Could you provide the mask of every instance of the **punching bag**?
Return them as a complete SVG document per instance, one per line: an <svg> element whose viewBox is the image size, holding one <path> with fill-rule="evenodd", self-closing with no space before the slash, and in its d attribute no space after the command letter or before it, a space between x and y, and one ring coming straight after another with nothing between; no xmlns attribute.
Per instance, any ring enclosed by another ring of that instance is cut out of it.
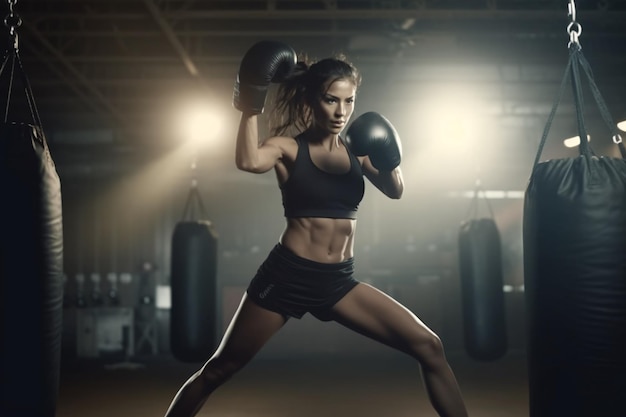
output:
<svg viewBox="0 0 626 417"><path fill-rule="evenodd" d="M474 195L471 208L473 214L465 221L461 223L458 236L459 264L459 272L461 283L464 338L465 349L469 356L476 360L489 361L501 358L507 352L506 316L503 289L503 277L500 235L489 202L485 198L491 217L478 217L478 207L480 191L478 187Z"/></svg>
<svg viewBox="0 0 626 417"><path fill-rule="evenodd" d="M63 265L62 211L60 182L42 130L37 126L18 123L5 123L0 126L0 187L4 196L0 240L0 304L1 318L0 355L2 363L0 370L0 415L16 417L53 417L55 413L58 391L62 327Z"/></svg>
<svg viewBox="0 0 626 417"><path fill-rule="evenodd" d="M186 362L194 362L205 361L217 346L217 235L210 221L202 220L183 220L177 223L172 238L170 344L173 355L179 360ZM191 193L197 193L195 186Z"/></svg>
<svg viewBox="0 0 626 417"><path fill-rule="evenodd" d="M481 218L467 221L461 224L459 235L459 255L465 349L469 356L475 359L488 361L501 358L507 352L506 317L504 300L500 236L495 221L491 218Z"/></svg>
<svg viewBox="0 0 626 417"><path fill-rule="evenodd" d="M525 282L527 308L530 417L626 417L626 402L623 398L626 391L626 160L596 155L584 139L579 146L580 156L538 162L557 104L557 100L544 133L526 191L524 206L524 223L523 227ZM579 75L579 66L584 69L605 120L609 118L586 61L578 47L573 46L558 100L571 73L578 119L579 138L587 138L582 113L582 94ZM614 130L614 124L606 123L614 132L614 140L624 152L620 136Z"/></svg>
<svg viewBox="0 0 626 417"><path fill-rule="evenodd" d="M4 121L0 126L0 189L3 196L0 238L0 416L23 417L51 417L55 416L59 385L61 350L63 291L63 239L61 186L42 126L31 89L19 55L16 28L21 22L12 9L4 24L9 27L13 47L6 55L0 71L0 76L7 68L10 75ZM9 121L12 89L21 79L32 123ZM14 80L16 73L20 78Z"/></svg>

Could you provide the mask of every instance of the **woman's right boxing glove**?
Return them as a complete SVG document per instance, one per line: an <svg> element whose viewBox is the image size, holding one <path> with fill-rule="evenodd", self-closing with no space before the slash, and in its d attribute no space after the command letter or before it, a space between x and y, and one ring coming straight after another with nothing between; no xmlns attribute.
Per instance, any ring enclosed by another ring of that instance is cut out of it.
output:
<svg viewBox="0 0 626 417"><path fill-rule="evenodd" d="M258 42L248 49L241 62L239 72L235 83L233 97L233 104L235 108L243 112L258 114L263 112L267 93L270 83L283 81L291 72L296 65L297 57L295 51L288 45L281 42L267 40Z"/></svg>

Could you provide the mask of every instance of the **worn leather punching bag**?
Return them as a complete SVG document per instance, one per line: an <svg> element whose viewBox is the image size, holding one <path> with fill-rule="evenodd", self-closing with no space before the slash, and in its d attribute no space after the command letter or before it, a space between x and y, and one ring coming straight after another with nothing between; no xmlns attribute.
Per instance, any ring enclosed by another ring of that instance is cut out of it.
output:
<svg viewBox="0 0 626 417"><path fill-rule="evenodd" d="M527 305L530 417L621 417L626 416L626 306L626 159L597 156L585 140L581 141L579 157L538 161L549 128L547 124L526 191L523 228L525 283ZM578 70L585 69L596 99L601 98L586 61L578 49L571 50L564 83L571 73L578 116L579 137L586 138L586 132L582 117L582 95ZM619 135L615 133L614 140L623 149Z"/></svg>
<svg viewBox="0 0 626 417"><path fill-rule="evenodd" d="M184 219L176 224L172 239L171 255L171 297L170 342L172 353L178 360L185 362L196 362L205 361L217 346L217 250L218 236L209 220L194 220L188 218L189 207L194 197L201 204L200 196L195 186L191 189Z"/></svg>
<svg viewBox="0 0 626 417"><path fill-rule="evenodd" d="M8 20L15 24L15 19L5 19L5 25L10 26L13 46L6 54L0 70L0 75L9 73L8 92L3 121L0 125L0 185L2 207L0 225L0 416L23 417L53 417L56 413L60 371L62 326L63 280L63 237L61 184L44 133L31 88L19 57L16 29ZM17 111L11 105L12 90L18 90L19 81L26 95L28 114Z"/></svg>
<svg viewBox="0 0 626 417"><path fill-rule="evenodd" d="M459 232L459 261L462 296L462 303L465 349L469 356L478 360L491 361L501 358L507 351L506 317L503 288L503 278L500 235L496 224L493 218L475 218L462 223Z"/></svg>
<svg viewBox="0 0 626 417"><path fill-rule="evenodd" d="M37 126L20 123L5 123L0 125L0 188L4 194L0 238L0 359L0 415L20 417L51 417L55 415L59 381L62 326L63 274L63 242L61 188L59 179L42 130Z"/></svg>

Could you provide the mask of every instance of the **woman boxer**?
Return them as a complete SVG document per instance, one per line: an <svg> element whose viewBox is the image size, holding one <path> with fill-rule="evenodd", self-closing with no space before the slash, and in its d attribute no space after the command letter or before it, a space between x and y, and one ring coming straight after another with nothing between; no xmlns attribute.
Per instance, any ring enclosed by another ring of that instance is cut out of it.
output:
<svg viewBox="0 0 626 417"><path fill-rule="evenodd" d="M440 339L409 310L379 290L354 278L353 252L357 210L364 193L364 176L378 189L392 199L401 198L404 185L400 167L401 145L395 129L387 119L374 112L366 113L353 121L344 139L340 135L352 115L360 77L356 69L342 58L327 58L314 63L298 62L294 50L281 42L262 41L250 48L242 59L233 97L234 106L242 112L236 144L236 164L239 169L258 174L274 170L282 193L286 226L279 240L253 278L216 352L181 388L168 409L166 417L194 416L212 392L250 361L263 345L292 317L299 318L308 312L322 320L333 320L349 328L410 355L419 362L427 392L434 408L441 416L454 417L468 416L455 376L446 359ZM267 90L272 81L280 83L276 100L273 136L259 142L257 115L263 112Z"/></svg>

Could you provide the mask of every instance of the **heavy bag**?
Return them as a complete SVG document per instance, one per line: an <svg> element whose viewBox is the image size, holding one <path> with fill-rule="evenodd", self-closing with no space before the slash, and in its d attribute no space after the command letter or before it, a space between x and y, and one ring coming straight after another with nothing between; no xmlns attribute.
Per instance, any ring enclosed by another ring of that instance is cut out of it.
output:
<svg viewBox="0 0 626 417"><path fill-rule="evenodd" d="M61 185L41 127L20 123L2 123L0 127L0 188L4 196L2 207L2 224L0 236L0 324L1 328L0 415L18 417L55 416L59 383L62 322L63 276L63 242Z"/></svg>
<svg viewBox="0 0 626 417"><path fill-rule="evenodd" d="M206 360L216 347L217 333L217 235L209 221L198 220L177 222L172 239L171 277L171 303L170 338L172 354L178 359L185 362L197 362Z"/></svg>
<svg viewBox="0 0 626 417"><path fill-rule="evenodd" d="M626 417L626 403L623 398L626 387L626 160L583 155L576 158L550 160L536 165L527 188L524 210L524 264L529 333L528 349L531 416Z"/></svg>
<svg viewBox="0 0 626 417"><path fill-rule="evenodd" d="M458 237L459 247L459 261L462 296L462 304L464 331L464 345L469 356L475 359L489 361L501 358L507 351L506 316L503 288L503 277L501 255L501 242L499 232L495 221L491 218L479 218L466 221L461 224Z"/></svg>

